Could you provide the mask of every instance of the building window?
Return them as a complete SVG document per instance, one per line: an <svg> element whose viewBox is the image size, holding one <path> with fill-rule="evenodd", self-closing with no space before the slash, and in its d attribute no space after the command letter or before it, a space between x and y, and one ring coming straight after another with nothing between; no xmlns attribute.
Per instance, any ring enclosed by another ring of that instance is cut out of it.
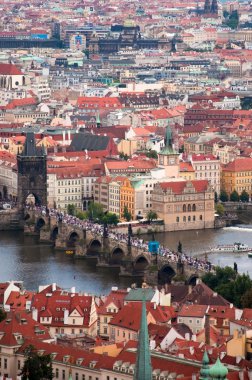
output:
<svg viewBox="0 0 252 380"><path fill-rule="evenodd" d="M191 212L191 205L189 203L188 208L188 212Z"/></svg>
<svg viewBox="0 0 252 380"><path fill-rule="evenodd" d="M60 369L56 368L55 373L55 377L58 378L59 378L59 370Z"/></svg>
<svg viewBox="0 0 252 380"><path fill-rule="evenodd" d="M186 222L186 217L184 215L183 220L183 222Z"/></svg>
<svg viewBox="0 0 252 380"><path fill-rule="evenodd" d="M65 370L62 370L62 379L65 380Z"/></svg>
<svg viewBox="0 0 252 380"><path fill-rule="evenodd" d="M75 378L75 380L79 380L79 376L78 373L76 373Z"/></svg>
<svg viewBox="0 0 252 380"><path fill-rule="evenodd" d="M4 369L7 369L7 359L4 359Z"/></svg>
<svg viewBox="0 0 252 380"><path fill-rule="evenodd" d="M200 214L199 218L202 222L203 219L202 214L201 216Z"/></svg>
<svg viewBox="0 0 252 380"><path fill-rule="evenodd" d="M191 220L191 216L188 216L188 222L192 221Z"/></svg>
<svg viewBox="0 0 252 380"><path fill-rule="evenodd" d="M183 212L186 212L186 205L184 203L183 208Z"/></svg>
<svg viewBox="0 0 252 380"><path fill-rule="evenodd" d="M176 217L176 222L179 223L179 217Z"/></svg>

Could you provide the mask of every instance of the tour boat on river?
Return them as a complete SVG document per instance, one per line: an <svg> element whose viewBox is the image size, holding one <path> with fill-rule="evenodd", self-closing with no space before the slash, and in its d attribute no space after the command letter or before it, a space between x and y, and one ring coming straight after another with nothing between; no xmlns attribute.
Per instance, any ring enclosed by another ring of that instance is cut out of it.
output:
<svg viewBox="0 0 252 380"><path fill-rule="evenodd" d="M251 258L252 256L252 248L245 244L238 242L233 243L235 244L228 244L218 245L215 247L211 248L211 252L222 253L246 253L250 254L251 252ZM250 255L249 256L250 258Z"/></svg>

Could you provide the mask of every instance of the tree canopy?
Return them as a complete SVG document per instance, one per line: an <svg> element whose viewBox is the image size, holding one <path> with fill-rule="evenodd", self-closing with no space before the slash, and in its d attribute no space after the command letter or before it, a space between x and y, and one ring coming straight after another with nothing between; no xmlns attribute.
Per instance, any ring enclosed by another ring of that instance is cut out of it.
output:
<svg viewBox="0 0 252 380"><path fill-rule="evenodd" d="M22 380L52 380L54 376L53 374L52 363L52 359L50 355L39 355L35 349L32 345L31 345L27 347L25 355L26 359L20 375Z"/></svg>
<svg viewBox="0 0 252 380"><path fill-rule="evenodd" d="M147 214L147 216L146 216L149 223L153 222L152 221L157 219L158 217L156 212L152 210L150 210Z"/></svg>
<svg viewBox="0 0 252 380"><path fill-rule="evenodd" d="M249 202L249 194L244 190L243 190L240 196L240 200L243 202Z"/></svg>
<svg viewBox="0 0 252 380"><path fill-rule="evenodd" d="M235 202L239 202L240 198L240 197L237 191L235 189L230 195L230 201Z"/></svg>
<svg viewBox="0 0 252 380"><path fill-rule="evenodd" d="M123 216L125 220L129 222L132 218L132 216L127 207L128 206L124 206Z"/></svg>
<svg viewBox="0 0 252 380"><path fill-rule="evenodd" d="M227 202L229 198L228 199L228 195L226 191L225 190L221 190L219 199L221 200L219 201L226 202Z"/></svg>
<svg viewBox="0 0 252 380"><path fill-rule="evenodd" d="M244 294L252 288L252 281L248 275L244 274L239 274L232 268L227 266L223 268L217 267L216 269L216 273L206 273L201 280L213 290L221 295L226 299L237 307L242 307L242 298Z"/></svg>

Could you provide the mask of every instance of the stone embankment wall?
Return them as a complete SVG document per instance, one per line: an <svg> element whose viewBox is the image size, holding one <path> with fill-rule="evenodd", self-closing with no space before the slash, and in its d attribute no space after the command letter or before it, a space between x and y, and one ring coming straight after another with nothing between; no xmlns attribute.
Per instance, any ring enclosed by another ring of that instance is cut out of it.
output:
<svg viewBox="0 0 252 380"><path fill-rule="evenodd" d="M21 230L24 228L24 224L22 220L23 219L20 214L17 210L0 210L0 231L3 230Z"/></svg>

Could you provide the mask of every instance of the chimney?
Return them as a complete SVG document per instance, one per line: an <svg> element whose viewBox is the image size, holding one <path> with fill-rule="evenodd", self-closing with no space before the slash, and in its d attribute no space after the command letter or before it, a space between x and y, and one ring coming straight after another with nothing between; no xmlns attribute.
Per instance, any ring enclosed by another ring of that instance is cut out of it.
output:
<svg viewBox="0 0 252 380"><path fill-rule="evenodd" d="M241 370L239 372L239 380L244 380L244 372L245 371Z"/></svg>
<svg viewBox="0 0 252 380"><path fill-rule="evenodd" d="M207 312L205 315L205 327L204 325L205 329L205 344L210 345L210 316Z"/></svg>
<svg viewBox="0 0 252 380"><path fill-rule="evenodd" d="M32 319L36 321L38 321L38 310L37 309L33 309L32 312Z"/></svg>
<svg viewBox="0 0 252 380"><path fill-rule="evenodd" d="M52 292L56 291L56 283L52 283Z"/></svg>

